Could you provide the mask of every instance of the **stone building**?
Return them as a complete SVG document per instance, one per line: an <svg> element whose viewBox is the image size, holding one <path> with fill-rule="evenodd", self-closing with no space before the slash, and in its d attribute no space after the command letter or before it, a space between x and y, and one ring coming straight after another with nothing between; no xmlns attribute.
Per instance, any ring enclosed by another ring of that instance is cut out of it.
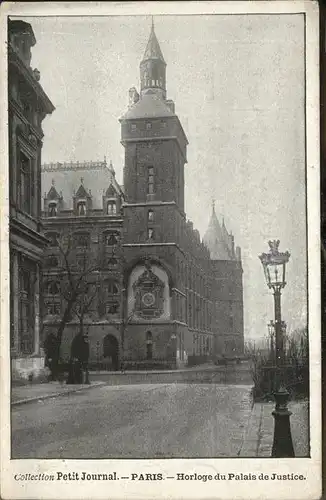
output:
<svg viewBox="0 0 326 500"><path fill-rule="evenodd" d="M119 358L127 366L181 366L187 362L198 362L216 355L240 355L243 351L243 324L242 269L240 249L234 249L234 237L218 221L214 210L204 241L186 218L184 203L185 195L184 167L187 162L187 138L175 110L175 103L166 96L166 65L152 25L144 57L140 64L140 93L135 88L129 89L129 107L121 119L121 142L125 149L124 182L123 188L117 184L112 167L108 167L105 162L92 164L55 164L43 166L44 220L48 232L57 234L85 232L91 253L99 259L101 270L98 286L97 301L87 321L93 361ZM78 327L77 318L72 318L66 328L62 351L67 354L71 339ZM48 330L56 327L61 313L46 306L45 320ZM49 260L49 281L46 286L51 286L51 275L55 280L55 272ZM110 309L111 294L115 290L116 309Z"/></svg>
<svg viewBox="0 0 326 500"><path fill-rule="evenodd" d="M46 239L42 233L41 214L41 155L43 134L42 129L42 120L54 111L54 107L40 84L40 74L38 70L31 67L31 49L36 42L31 26L27 22L10 20L8 27L8 88L9 110L9 188L10 210L10 341L13 376L21 376L36 375L42 368L44 359L40 350L41 319L40 314L40 271Z"/></svg>

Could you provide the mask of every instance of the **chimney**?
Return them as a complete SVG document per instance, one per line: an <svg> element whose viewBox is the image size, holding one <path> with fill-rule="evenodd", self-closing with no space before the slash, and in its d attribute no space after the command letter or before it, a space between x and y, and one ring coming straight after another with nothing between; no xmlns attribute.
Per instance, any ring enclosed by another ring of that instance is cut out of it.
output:
<svg viewBox="0 0 326 500"><path fill-rule="evenodd" d="M171 100L166 100L165 102L166 104L173 114L175 113L175 103Z"/></svg>
<svg viewBox="0 0 326 500"><path fill-rule="evenodd" d="M131 107L139 101L139 95L135 87L133 87L129 89L129 107Z"/></svg>

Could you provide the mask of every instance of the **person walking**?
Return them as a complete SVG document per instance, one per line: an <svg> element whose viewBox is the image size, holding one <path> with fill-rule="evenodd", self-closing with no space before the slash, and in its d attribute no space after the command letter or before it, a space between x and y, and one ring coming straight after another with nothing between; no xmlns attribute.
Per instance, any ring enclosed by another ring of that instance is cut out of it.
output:
<svg viewBox="0 0 326 500"><path fill-rule="evenodd" d="M46 338L44 343L45 359L45 366L49 367L50 373L47 380L52 381L57 380L58 360L58 346L57 337L54 332L50 331Z"/></svg>
<svg viewBox="0 0 326 500"><path fill-rule="evenodd" d="M89 384L89 373L88 369L89 351L89 347L88 336L82 332L79 332L74 338L71 345L71 351L69 365L69 372L68 377L67 384L83 384L81 383Z"/></svg>

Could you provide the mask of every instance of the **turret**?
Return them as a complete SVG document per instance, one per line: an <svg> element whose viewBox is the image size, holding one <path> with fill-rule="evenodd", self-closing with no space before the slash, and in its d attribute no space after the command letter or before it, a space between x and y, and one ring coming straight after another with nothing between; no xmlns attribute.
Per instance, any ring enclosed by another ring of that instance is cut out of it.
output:
<svg viewBox="0 0 326 500"><path fill-rule="evenodd" d="M144 55L140 65L141 93L143 95L150 91L150 93L154 93L163 99L166 99L166 66L154 29L154 24L152 20L151 31Z"/></svg>

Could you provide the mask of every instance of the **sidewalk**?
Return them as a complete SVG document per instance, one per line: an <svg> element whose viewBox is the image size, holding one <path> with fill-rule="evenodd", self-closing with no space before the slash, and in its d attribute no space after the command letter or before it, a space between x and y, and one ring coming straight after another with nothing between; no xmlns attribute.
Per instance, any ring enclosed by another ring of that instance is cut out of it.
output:
<svg viewBox="0 0 326 500"><path fill-rule="evenodd" d="M241 457L259 457L266 458L271 457L274 429L274 419L272 413L276 403L255 403L252 409L243 445L239 455ZM289 403L289 409L292 413L290 419L292 439L295 453L295 457L304 457L309 455L309 412L308 401L293 401Z"/></svg>
<svg viewBox="0 0 326 500"><path fill-rule="evenodd" d="M95 381L88 385L80 384L82 385L66 385L65 383L53 382L12 387L11 394L11 405L14 406L35 401L58 397L64 395L105 385L105 382L99 381Z"/></svg>

